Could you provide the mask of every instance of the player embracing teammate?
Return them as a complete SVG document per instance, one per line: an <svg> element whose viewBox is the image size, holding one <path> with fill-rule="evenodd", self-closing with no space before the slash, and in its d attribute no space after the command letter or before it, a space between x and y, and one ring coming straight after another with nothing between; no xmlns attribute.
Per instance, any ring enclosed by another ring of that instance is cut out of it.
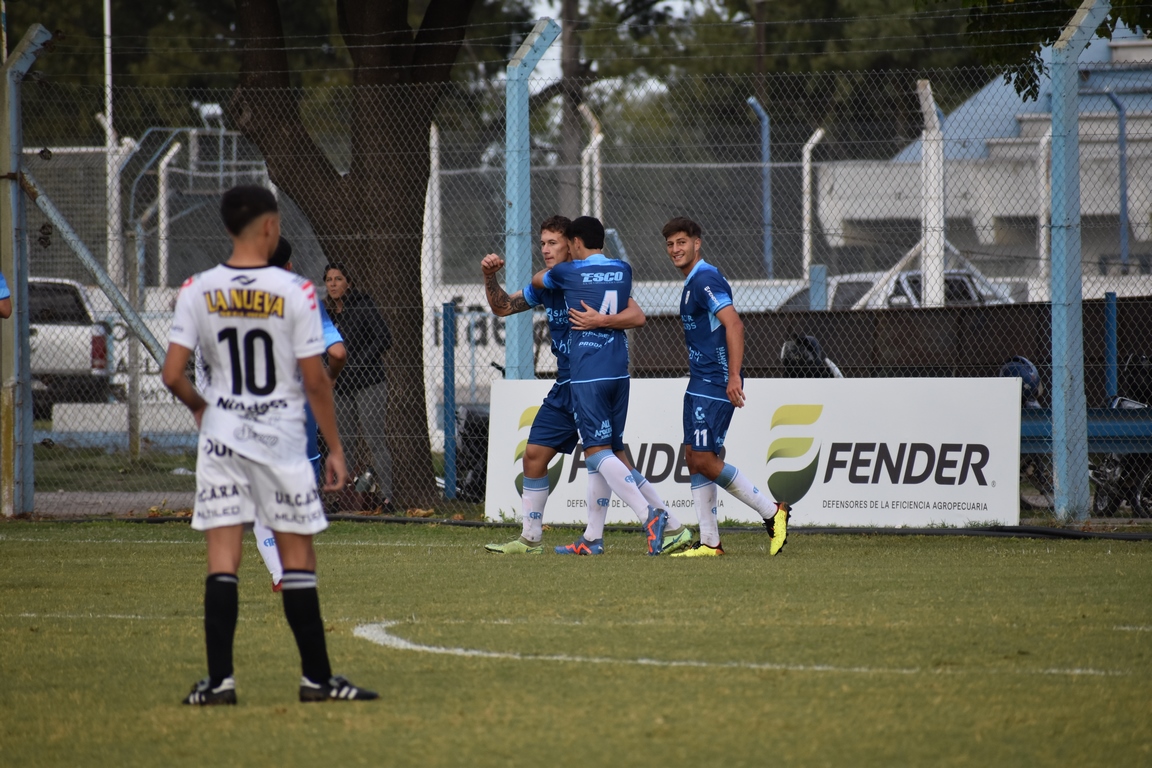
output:
<svg viewBox="0 0 1152 768"><path fill-rule="evenodd" d="M744 350L744 326L733 305L731 287L717 268L703 260L701 255L702 233L700 226L690 219L679 217L669 221L662 229L667 252L673 264L686 277L679 307L689 358L689 383L683 400L683 425L686 462L691 473L692 492L700 528L700 540L690 548L672 556L681 557L719 556L723 554L716 517L717 484L759 513L771 538L768 554L776 555L786 543L789 509L787 504L773 502L732 465L724 462L719 456L735 409L744 406L742 365Z"/></svg>
<svg viewBox="0 0 1152 768"><path fill-rule="evenodd" d="M603 255L605 229L597 218L582 216L572 221L566 232L572 261L561 263L533 277L533 289L560 292L569 310L568 353L571 371L571 393L577 429L584 447L585 462L589 472L589 516L586 531L574 544L556 548L557 553L595 554L603 551L602 539L608 494L599 495L591 479L595 474L632 509L643 526L650 556L688 545L692 534L669 512L643 476L626 462L623 437L629 398L628 341L624 331L613 326L612 318L631 301L632 272L629 264Z"/></svg>
<svg viewBox="0 0 1152 768"><path fill-rule="evenodd" d="M610 312L586 304L570 306L562 289L543 286L543 271L531 284L509 296L495 277L505 262L496 254L487 254L481 263L489 305L496 316L504 317L540 306L545 308L557 370L556 382L535 415L523 458L523 517L521 537L508 543L486 545L487 551L498 554L543 554L542 529L544 508L549 494L548 464L558 452L570 453L579 442L578 419L574 401L570 360L570 333L595 332L604 337L617 331L626 344L622 331L644 325L645 316L635 301L616 287ZM598 555L603 553L603 532L612 488L594 463L588 463L588 524L583 535L574 543L554 548L559 555ZM547 271L570 262L572 257L570 236L571 220L555 215L541 223L541 249ZM631 487L642 495L646 515L639 516L642 523L647 522L648 512L664 506L652 485L628 463L621 440L616 458L626 466ZM689 544L691 533L676 521L664 531L656 550L671 551ZM596 298L596 307L608 310ZM628 370L625 350L624 373ZM602 229L598 248L603 243Z"/></svg>

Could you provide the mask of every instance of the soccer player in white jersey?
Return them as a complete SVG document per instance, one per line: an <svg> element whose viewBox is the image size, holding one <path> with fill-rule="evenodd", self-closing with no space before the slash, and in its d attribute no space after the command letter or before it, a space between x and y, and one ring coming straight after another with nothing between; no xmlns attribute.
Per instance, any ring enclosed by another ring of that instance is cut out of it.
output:
<svg viewBox="0 0 1152 768"><path fill-rule="evenodd" d="M679 217L669 221L662 230L668 255L685 280L679 305L688 353L690 375L683 406L683 420L685 455L691 478L694 503L700 527L700 540L690 548L672 557L723 556L716 517L718 485L755 510L762 518L770 536L769 555L776 555L786 542L789 507L786 503L775 503L734 466L723 461L720 454L735 409L744 406L743 375L744 327L733 303L731 287L717 268L703 260L701 253L702 234L700 226L690 219Z"/></svg>
<svg viewBox="0 0 1152 768"><path fill-rule="evenodd" d="M300 701L376 699L377 695L331 672L316 584L316 557L311 537L328 526L306 450L304 401L309 402L330 450L325 469L326 491L343 487L347 480L343 449L336 429L331 387L323 365L324 342L314 286L305 279L267 264L279 240L279 214L275 197L263 187L241 185L223 194L220 213L234 245L228 262L186 280L178 297L163 374L164 383L192 412L199 429L196 493L192 528L205 531L208 563L204 603L208 676L196 684L183 702L192 705L236 704L232 651L238 612L238 573L245 527L259 519L273 531L284 568L282 603L300 653L302 670ZM213 373L203 398L184 372L197 345Z"/></svg>
<svg viewBox="0 0 1152 768"><path fill-rule="evenodd" d="M273 593L280 592L282 588L283 567L276 546L274 533L257 519L254 523L253 530L259 552L271 577ZM327 372L331 380L335 381L346 360L346 352L341 335L326 314L323 303L318 303L328 361ZM317 439L317 425L306 403L306 418L307 454L312 465L319 485L323 483L323 467ZM269 265L292 271L291 258L293 250L291 243L285 237L280 237L277 247L269 261ZM211 373L198 347L195 356L196 387L203 394L207 389Z"/></svg>

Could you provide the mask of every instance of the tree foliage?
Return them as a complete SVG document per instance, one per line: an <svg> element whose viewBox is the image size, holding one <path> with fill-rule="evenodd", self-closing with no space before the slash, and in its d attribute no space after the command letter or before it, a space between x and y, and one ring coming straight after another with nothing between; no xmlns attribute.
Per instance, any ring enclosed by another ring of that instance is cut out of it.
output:
<svg viewBox="0 0 1152 768"><path fill-rule="evenodd" d="M968 37L976 45L982 60L992 66L1026 98L1035 99L1039 96L1040 78L1046 73L1046 66L1041 56L1042 49L1055 43L1081 4L1076 0L1032 0L1026 3L1017 3L1012 0L963 0L968 10ZM1120 22L1133 29L1152 30L1152 4L1141 0L1113 0L1110 13L1096 33L1109 39Z"/></svg>

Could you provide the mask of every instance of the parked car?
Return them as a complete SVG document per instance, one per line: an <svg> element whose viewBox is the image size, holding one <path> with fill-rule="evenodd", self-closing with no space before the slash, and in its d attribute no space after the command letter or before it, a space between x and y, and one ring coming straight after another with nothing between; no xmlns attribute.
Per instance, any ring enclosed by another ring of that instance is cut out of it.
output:
<svg viewBox="0 0 1152 768"><path fill-rule="evenodd" d="M94 321L94 314L85 287L71 279L29 278L29 314L31 359L30 364L34 419L50 418L53 404L60 402L108 402L111 394L108 365L108 325Z"/></svg>
<svg viewBox="0 0 1152 768"><path fill-rule="evenodd" d="M920 270L907 270L890 275L884 272L859 273L833 276L829 280L830 309L873 309L889 307L921 307L923 278ZM994 284L976 270L966 268L945 270L945 306L983 305L1013 303L1008 287ZM809 309L809 288L805 285L780 305L779 311L803 311ZM887 281L882 290L872 291L879 281L887 276Z"/></svg>

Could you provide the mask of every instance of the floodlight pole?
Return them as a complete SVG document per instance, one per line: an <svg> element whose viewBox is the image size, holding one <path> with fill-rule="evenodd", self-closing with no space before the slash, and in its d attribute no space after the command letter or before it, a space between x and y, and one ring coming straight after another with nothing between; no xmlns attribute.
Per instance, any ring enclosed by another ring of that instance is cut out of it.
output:
<svg viewBox="0 0 1152 768"><path fill-rule="evenodd" d="M1062 520L1085 518L1089 512L1090 500L1083 345L1079 131L1078 125L1079 87L1078 58L1110 11L1110 0L1084 0L1053 48L1051 71L1052 94L1051 241L1051 273L1052 403L1052 439L1056 516Z"/></svg>
<svg viewBox="0 0 1152 768"><path fill-rule="evenodd" d="M560 27L553 20L545 18L539 21L507 66L506 97L506 146L505 153L506 187L505 248L506 270L506 288L510 294L522 289L532 278L532 239L530 172L531 160L529 97L529 77L542 56L560 34ZM505 376L509 379L531 379L535 377L532 316L525 312L506 318Z"/></svg>
<svg viewBox="0 0 1152 768"><path fill-rule="evenodd" d="M33 433L30 364L31 350L29 341L28 284L29 255L25 201L19 185L22 147L21 83L52 36L41 24L33 24L4 63L0 87L0 100L3 104L4 118L0 123L0 142L4 183L0 183L0 207L4 212L0 217L0 271L9 277L14 309L11 319L0 322L0 514L6 517L33 512L33 467L32 449Z"/></svg>

